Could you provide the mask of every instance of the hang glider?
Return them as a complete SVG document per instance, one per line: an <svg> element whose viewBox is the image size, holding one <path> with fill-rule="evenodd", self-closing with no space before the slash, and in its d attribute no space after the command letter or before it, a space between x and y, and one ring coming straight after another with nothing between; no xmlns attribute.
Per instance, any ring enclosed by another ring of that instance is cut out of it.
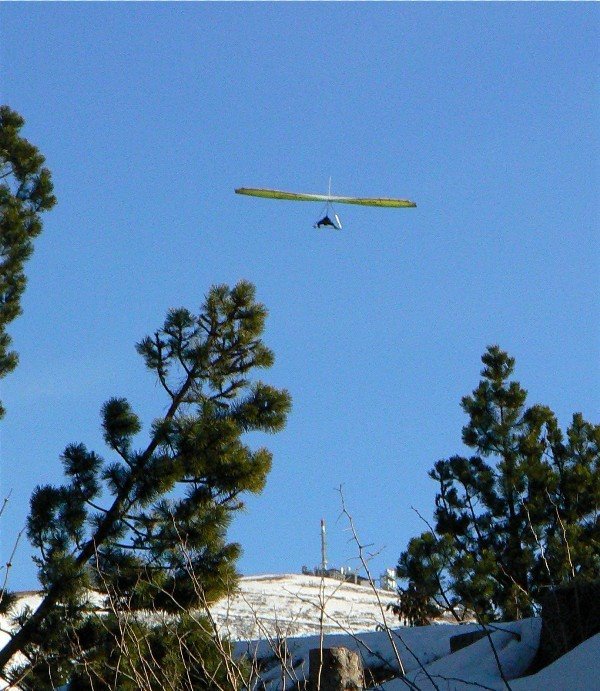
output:
<svg viewBox="0 0 600 691"><path fill-rule="evenodd" d="M333 212L332 204L337 203L392 208L416 208L416 203L403 199L379 197L372 198L331 195L299 193L263 188L237 188L234 193L245 195L270 199L296 201L322 202L326 204L324 217L315 223L315 227L331 226L337 229L341 229L341 223L337 214ZM331 211L333 219L328 216Z"/></svg>
<svg viewBox="0 0 600 691"><path fill-rule="evenodd" d="M238 188L234 192L244 195L274 199L297 201L304 201L340 203L381 207L404 208L409 208L416 207L416 203L408 200L389 198L368 198L315 194L311 194L287 192L279 190L255 188Z"/></svg>

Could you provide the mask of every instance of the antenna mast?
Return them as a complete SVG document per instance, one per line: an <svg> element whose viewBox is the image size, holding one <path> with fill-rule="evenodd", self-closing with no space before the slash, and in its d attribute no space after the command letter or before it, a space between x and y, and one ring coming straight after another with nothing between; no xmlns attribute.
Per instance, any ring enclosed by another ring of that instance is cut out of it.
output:
<svg viewBox="0 0 600 691"><path fill-rule="evenodd" d="M324 519L321 519L321 568L323 575L327 569L327 565L326 548L327 547L326 542L326 532L325 523Z"/></svg>

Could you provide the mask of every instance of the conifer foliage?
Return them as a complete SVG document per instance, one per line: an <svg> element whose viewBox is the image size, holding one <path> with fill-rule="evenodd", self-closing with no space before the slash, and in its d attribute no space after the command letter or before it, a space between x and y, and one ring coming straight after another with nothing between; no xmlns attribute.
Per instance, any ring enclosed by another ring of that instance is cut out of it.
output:
<svg viewBox="0 0 600 691"><path fill-rule="evenodd" d="M471 457L456 455L436 463L428 475L438 483L433 527L410 541L398 562L397 575L409 583L402 591L398 613L417 624L431 617L431 606L453 610L458 619L465 607L487 620L499 616L512 620L533 614L541 597L551 587L575 579L595 579L600 572L600 426L586 422L578 412L564 435L551 409L540 404L526 407L526 391L512 378L514 359L495 345L483 353L482 379L472 395L462 398L462 408L470 418L462 431L463 444L475 451Z"/></svg>
<svg viewBox="0 0 600 691"><path fill-rule="evenodd" d="M22 627L0 654L2 668L17 651L27 654L30 688L49 688L70 679L93 680L90 688L127 688L136 688L135 675L124 672L136 657L155 660L156 670L170 669L165 658L174 653L164 637L155 626L148 630L148 619L136 619L135 628L141 632L127 660L110 661L107 655L117 655L116 631L122 631L121 612L161 612L187 631L180 640L204 639L197 623L192 627L187 614L217 599L235 582L239 545L228 543L225 534L234 512L243 507L243 494L261 492L271 465L271 453L265 448L252 449L244 440L246 433L281 431L290 407L289 394L255 379L254 371L272 366L273 354L261 340L267 309L255 300L254 285L243 281L233 287L212 287L198 316L185 309L171 309L162 327L139 343L137 349L165 395L164 412L152 423L145 446L139 447L143 424L125 398L110 399L102 408L102 428L110 456L105 459L79 442L66 447L62 459L66 481L62 486L39 486L32 495L27 534L38 551L39 575L45 594L41 607L24 619ZM94 618L84 596L90 588L109 597L109 617ZM189 653L185 678L206 676L207 655L196 650ZM153 648L142 655L144 645ZM205 688L198 680L193 688Z"/></svg>
<svg viewBox="0 0 600 691"><path fill-rule="evenodd" d="M17 354L10 350L11 339L6 330L7 325L22 313L20 304L26 283L24 265L33 252L33 239L39 235L42 229L40 214L55 205L50 172L43 166L45 159L34 146L19 134L25 122L22 117L7 106L0 106L0 377L4 377L17 366ZM4 410L0 403L0 419L4 414Z"/></svg>

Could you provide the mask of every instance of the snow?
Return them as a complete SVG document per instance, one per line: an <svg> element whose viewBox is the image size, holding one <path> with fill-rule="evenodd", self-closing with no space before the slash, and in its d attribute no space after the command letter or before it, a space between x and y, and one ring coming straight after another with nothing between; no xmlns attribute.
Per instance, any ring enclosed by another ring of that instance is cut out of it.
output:
<svg viewBox="0 0 600 691"><path fill-rule="evenodd" d="M308 676L309 651L313 648L343 646L359 652L366 666L398 675L401 661L407 677L419 690L438 689L445 691L484 688L495 691L509 688L515 691L600 691L600 636L590 639L537 674L525 677L537 651L542 620L535 618L491 625L488 629L489 635L454 653L450 653L450 640L453 636L481 629L477 624L453 624L443 622L423 627L397 627L398 622L384 607L394 597L388 592L380 591L375 594L372 589L305 576L285 575L241 579L239 600L230 601L231 612L241 617L240 602L245 602L245 611L260 622L260 634L248 642L237 625L230 629L231 638L238 641L236 651L258 661L262 669L261 678L267 691L289 691ZM383 691L396 691L409 688L406 682L399 678L381 682L377 688ZM325 617L320 616L319 602L325 603ZM385 620L389 631L377 630ZM319 591L325 591L326 597L319 599ZM321 620L323 624L323 639L320 634ZM287 660L282 672L281 659Z"/></svg>
<svg viewBox="0 0 600 691"><path fill-rule="evenodd" d="M600 633L585 641L574 649L534 675L511 682L511 688L516 691L600 691Z"/></svg>
<svg viewBox="0 0 600 691"><path fill-rule="evenodd" d="M505 678L510 681L525 673L536 653L540 627L540 619L528 619L490 628L490 635L454 653L450 653L450 638L456 634L481 629L477 624L457 625L433 625L422 627L401 627L390 630L391 637L385 630L353 635L325 635L323 642L324 647L344 646L359 653L365 665L392 674L399 674L401 660L407 678L421 690L437 689L472 689L475 684L491 689L505 688L492 647L496 650ZM281 667L275 659L268 642L264 640L238 647L238 652L247 652L251 658L256 657L264 665L271 664L261 676L269 691L281 691L294 688L293 680L307 678L310 649L319 647L319 635L301 638L288 639L286 651L289 662L286 683L282 683ZM395 679L381 684L379 688L389 691L408 688L405 680Z"/></svg>
<svg viewBox="0 0 600 691"><path fill-rule="evenodd" d="M434 662L408 674L408 678L424 691L438 687L457 689L466 689L476 684L495 689L507 688L500 672L500 667L505 679L509 681L523 675L531 664L537 650L541 623L539 619L530 619L508 624L501 624L503 630L489 630L491 634L452 654L448 653ZM406 687L402 681L396 680L384 685L385 691L392 691ZM495 649L498 660L494 654Z"/></svg>
<svg viewBox="0 0 600 691"><path fill-rule="evenodd" d="M322 630L326 633L344 631L350 633L374 629L385 621L390 626L397 624L397 618L385 610L387 605L395 600L394 593L332 579L308 575L289 574L285 575L266 575L241 578L237 591L233 596L214 605L210 610L221 632L232 640L300 636L316 633Z"/></svg>
<svg viewBox="0 0 600 691"><path fill-rule="evenodd" d="M237 591L232 597L213 606L210 611L220 631L234 640L237 655L246 654L260 663L262 681L266 691L289 691L308 676L309 651L313 648L343 646L359 652L366 666L380 671L380 691L397 691L409 688L407 681L420 690L460 691L478 689L524 691L600 691L600 634L586 641L535 675L524 676L536 653L542 621L536 618L491 625L486 636L454 653L450 653L450 639L455 635L482 629L476 624L452 624L443 622L423 627L397 627L397 621L384 607L394 598L392 593L318 577L293 575L267 575L242 578ZM39 594L27 593L21 598L19 608L26 604L34 609L40 602ZM401 664L407 674L405 679L398 678ZM0 643L6 640L8 634L0 632ZM7 621L1 621L0 629L6 629Z"/></svg>

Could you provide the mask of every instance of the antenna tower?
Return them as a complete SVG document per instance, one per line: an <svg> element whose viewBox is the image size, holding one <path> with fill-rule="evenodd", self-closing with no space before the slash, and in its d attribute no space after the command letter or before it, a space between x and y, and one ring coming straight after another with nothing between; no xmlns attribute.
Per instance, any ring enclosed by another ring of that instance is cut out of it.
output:
<svg viewBox="0 0 600 691"><path fill-rule="evenodd" d="M326 553L327 549L326 538L326 532L325 523L324 519L321 519L321 567L323 574L327 569L327 558Z"/></svg>

